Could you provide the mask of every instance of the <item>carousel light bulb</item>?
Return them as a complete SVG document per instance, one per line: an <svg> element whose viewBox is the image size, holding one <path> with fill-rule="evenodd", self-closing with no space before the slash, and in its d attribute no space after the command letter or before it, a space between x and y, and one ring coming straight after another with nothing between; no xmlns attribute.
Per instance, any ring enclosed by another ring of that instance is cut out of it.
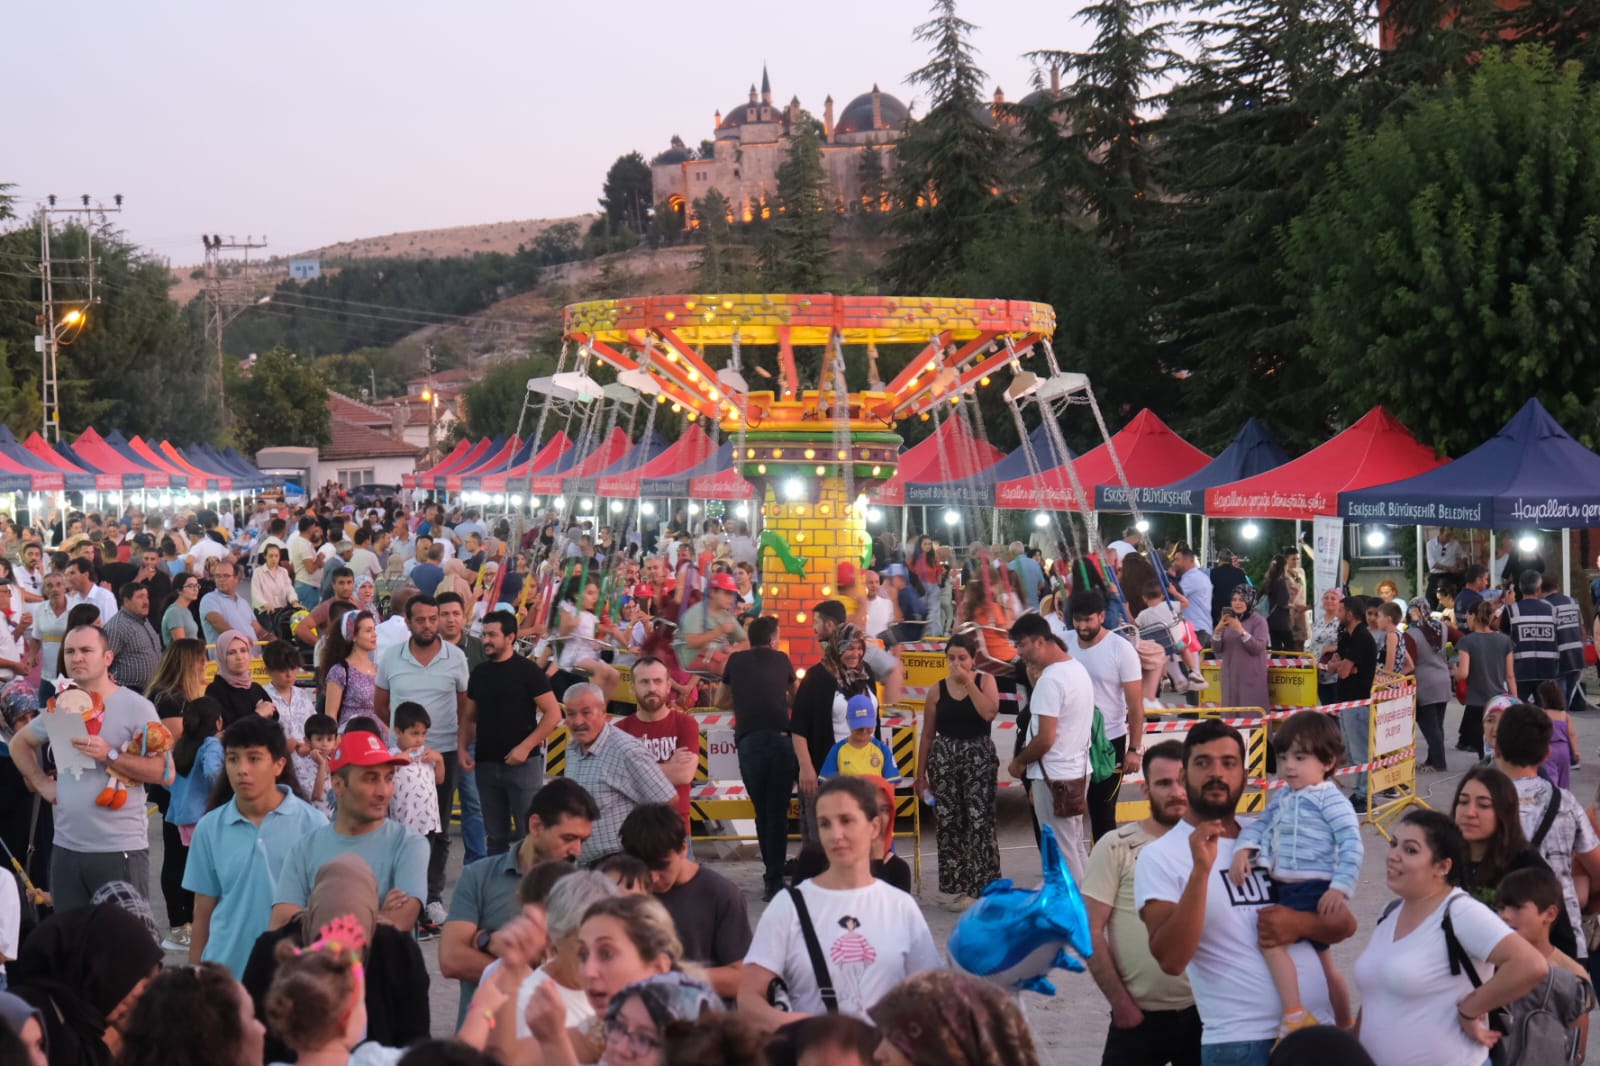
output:
<svg viewBox="0 0 1600 1066"><path fill-rule="evenodd" d="M1368 547L1375 550L1380 549L1386 544L1387 538L1383 530L1375 529L1368 532L1365 537L1365 541Z"/></svg>
<svg viewBox="0 0 1600 1066"><path fill-rule="evenodd" d="M868 507L866 514L868 522L876 524L882 521L883 517L883 513L878 507Z"/></svg>
<svg viewBox="0 0 1600 1066"><path fill-rule="evenodd" d="M1047 514L1043 512L1039 512L1034 515L1034 525L1039 528L1043 528L1047 526L1049 522L1049 518Z"/></svg>
<svg viewBox="0 0 1600 1066"><path fill-rule="evenodd" d="M1135 528L1141 533L1145 533L1149 531L1150 525L1148 521L1144 519L1141 519L1136 522Z"/></svg>
<svg viewBox="0 0 1600 1066"><path fill-rule="evenodd" d="M655 507L653 503L646 502L641 505L641 512L644 516L649 517L654 516L656 512Z"/></svg>
<svg viewBox="0 0 1600 1066"><path fill-rule="evenodd" d="M825 476L826 468L820 465L815 468L817 476L821 477Z"/></svg>
<svg viewBox="0 0 1600 1066"><path fill-rule="evenodd" d="M874 465L871 470L872 476L876 477L880 475L881 471L881 466Z"/></svg>
<svg viewBox="0 0 1600 1066"><path fill-rule="evenodd" d="M810 448L804 450L804 457L808 460L813 460L816 454L814 449L808 449Z"/></svg>
<svg viewBox="0 0 1600 1066"><path fill-rule="evenodd" d="M658 405L663 405L667 403L669 398L664 394L657 394L657 401Z"/></svg>
<svg viewBox="0 0 1600 1066"><path fill-rule="evenodd" d="M991 382L991 378L986 375L981 377L979 383L982 386L987 387Z"/></svg>
<svg viewBox="0 0 1600 1066"><path fill-rule="evenodd" d="M621 500L614 500L610 502L609 508L612 513L619 513L623 511L625 506Z"/></svg>
<svg viewBox="0 0 1600 1066"><path fill-rule="evenodd" d="M784 493L786 498L790 500L794 500L803 498L805 494L804 486L800 479L796 478L792 478L784 483Z"/></svg>
<svg viewBox="0 0 1600 1066"><path fill-rule="evenodd" d="M1259 535L1259 527L1253 522L1246 522L1241 529L1241 536L1248 541L1254 541Z"/></svg>
<svg viewBox="0 0 1600 1066"><path fill-rule="evenodd" d="M673 414L679 413L683 410L682 405L678 403L672 403L671 410Z"/></svg>
<svg viewBox="0 0 1600 1066"><path fill-rule="evenodd" d="M763 475L767 474L767 466L764 464L758 464L757 469L758 474Z"/></svg>
<svg viewBox="0 0 1600 1066"><path fill-rule="evenodd" d="M699 416L696 412L690 412L687 416L687 422L693 423L697 421Z"/></svg>
<svg viewBox="0 0 1600 1066"><path fill-rule="evenodd" d="M960 521L960 515L955 509L947 509L944 513L943 518L945 523L950 526L956 526Z"/></svg>
<svg viewBox="0 0 1600 1066"><path fill-rule="evenodd" d="M1532 533L1522 535L1517 542L1518 550L1526 554L1532 554L1538 549L1538 538Z"/></svg>

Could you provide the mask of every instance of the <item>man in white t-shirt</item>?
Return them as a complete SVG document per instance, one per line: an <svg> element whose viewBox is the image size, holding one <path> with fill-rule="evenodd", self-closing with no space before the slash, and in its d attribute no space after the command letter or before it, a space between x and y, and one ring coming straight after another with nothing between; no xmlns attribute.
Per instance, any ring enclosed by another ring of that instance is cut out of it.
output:
<svg viewBox="0 0 1600 1066"><path fill-rule="evenodd" d="M1260 948L1287 944L1297 969L1303 1005L1319 1021L1333 1019L1322 969L1309 939L1333 945L1354 934L1357 922L1346 910L1333 919L1269 904L1272 890L1264 870L1256 869L1241 887L1226 876L1242 825L1234 813L1245 786L1245 745L1239 731L1217 720L1203 720L1190 729L1184 744L1184 782L1189 805L1182 822L1141 850L1135 865L1135 905L1148 931L1150 951L1164 973L1188 975L1202 1022L1203 1061L1265 1066L1278 1034L1283 1008Z"/></svg>
<svg viewBox="0 0 1600 1066"><path fill-rule="evenodd" d="M1030 781L1030 797L1039 826L1050 825L1074 879L1081 882L1088 857L1083 812L1058 816L1051 783L1066 784L1081 807L1087 794L1090 769L1088 755L1093 719L1093 686L1085 667L1069 658L1062 643L1051 632L1048 624L1038 613L1019 616L1008 634L1028 672L1032 685L1028 700L1029 717L1025 744L1007 768L1011 778Z"/></svg>
<svg viewBox="0 0 1600 1066"><path fill-rule="evenodd" d="M1120 572L1122 560L1138 551L1144 536L1134 527L1127 527L1122 532L1121 538L1113 541L1106 545L1113 566Z"/></svg>
<svg viewBox="0 0 1600 1066"><path fill-rule="evenodd" d="M873 639L889 629L893 624L895 604L893 600L882 594L882 579L877 571L867 570L862 574L865 593L866 634Z"/></svg>
<svg viewBox="0 0 1600 1066"><path fill-rule="evenodd" d="M1091 786L1088 801L1091 829L1095 840L1116 829L1116 797L1123 771L1135 772L1139 765L1144 736L1144 708L1142 692L1142 665L1132 642L1105 628L1106 601L1103 594L1093 588L1075 592L1068 602L1073 632L1066 638L1067 652L1088 671L1094 690L1094 704L1102 714L1106 736L1116 751L1119 771Z"/></svg>

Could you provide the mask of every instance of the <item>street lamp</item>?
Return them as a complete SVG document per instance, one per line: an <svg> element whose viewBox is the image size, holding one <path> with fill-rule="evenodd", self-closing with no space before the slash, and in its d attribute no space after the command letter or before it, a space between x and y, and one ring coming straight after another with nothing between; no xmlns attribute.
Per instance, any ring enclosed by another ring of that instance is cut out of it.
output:
<svg viewBox="0 0 1600 1066"><path fill-rule="evenodd" d="M437 464L437 427L439 404L439 397L436 391L431 386L424 388L420 394L420 398L429 405L428 442L428 461L430 467Z"/></svg>

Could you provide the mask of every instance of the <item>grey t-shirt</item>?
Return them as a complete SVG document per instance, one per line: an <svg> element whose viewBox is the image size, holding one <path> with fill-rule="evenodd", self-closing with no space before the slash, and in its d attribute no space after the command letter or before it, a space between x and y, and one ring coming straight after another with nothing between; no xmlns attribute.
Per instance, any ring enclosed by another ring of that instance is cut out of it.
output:
<svg viewBox="0 0 1600 1066"><path fill-rule="evenodd" d="M95 800L110 782L107 762L101 761L94 770L75 775L65 770L58 775L55 814L55 845L74 852L99 853L146 850L149 846L146 792L142 785L129 784L127 800L120 810L96 806ZM150 723L159 721L152 704L134 690L118 687L105 700L105 710L99 733L112 749L119 751ZM46 715L42 714L27 727L34 738L47 743Z"/></svg>
<svg viewBox="0 0 1600 1066"><path fill-rule="evenodd" d="M1483 707L1494 696L1507 691L1506 658L1513 650L1512 640L1501 632L1471 632L1462 636L1457 645L1458 651L1467 653L1469 657L1469 674L1465 706Z"/></svg>

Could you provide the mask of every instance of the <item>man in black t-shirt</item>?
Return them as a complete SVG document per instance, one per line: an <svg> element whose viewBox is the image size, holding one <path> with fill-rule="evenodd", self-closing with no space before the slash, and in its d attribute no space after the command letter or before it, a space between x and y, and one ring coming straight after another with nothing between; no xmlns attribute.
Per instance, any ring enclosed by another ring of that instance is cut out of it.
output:
<svg viewBox="0 0 1600 1066"><path fill-rule="evenodd" d="M1370 699L1377 666L1376 644L1365 622L1365 614L1369 601L1366 597L1352 596L1342 601L1342 626L1335 653L1328 664L1338 678L1336 689L1338 702ZM1370 730L1373 712L1370 703L1359 707L1347 708L1339 712L1341 726L1348 762L1355 766L1368 760ZM1357 812L1364 812L1367 804L1366 788L1367 774L1356 774L1351 799Z"/></svg>
<svg viewBox="0 0 1600 1066"><path fill-rule="evenodd" d="M796 687L796 675L788 655L772 647L778 629L776 617L765 616L754 620L747 629L751 648L733 654L725 665L723 679L717 694L717 706L734 710L740 773L755 810L756 832L765 868L763 899L768 902L782 887L787 848L787 826L790 797L798 774L797 756L790 737L790 708Z"/></svg>
<svg viewBox="0 0 1600 1066"><path fill-rule="evenodd" d="M545 674L533 662L514 653L517 620L510 611L495 611L484 617L482 641L485 659L471 671L467 692L467 713L460 724L459 751L465 756L471 744L476 743L474 765L461 767L474 773L479 791L486 831L487 855L505 854L510 841L527 834L527 810L544 781L544 743L563 715Z"/></svg>
<svg viewBox="0 0 1600 1066"><path fill-rule="evenodd" d="M1218 553L1216 564L1211 569L1210 576L1213 588L1212 605L1212 629L1214 633L1221 616L1221 612L1231 604L1233 591L1240 586L1248 584L1248 578L1244 571L1237 566L1237 557L1231 552L1225 549Z"/></svg>
<svg viewBox="0 0 1600 1066"><path fill-rule="evenodd" d="M730 1000L737 996L744 958L753 940L747 905L742 892L727 878L687 857L687 832L675 804L642 804L630 812L620 827L620 841L624 851L644 864L649 872L648 888L670 914L683 948L683 958L706 968L706 980L719 995Z"/></svg>

